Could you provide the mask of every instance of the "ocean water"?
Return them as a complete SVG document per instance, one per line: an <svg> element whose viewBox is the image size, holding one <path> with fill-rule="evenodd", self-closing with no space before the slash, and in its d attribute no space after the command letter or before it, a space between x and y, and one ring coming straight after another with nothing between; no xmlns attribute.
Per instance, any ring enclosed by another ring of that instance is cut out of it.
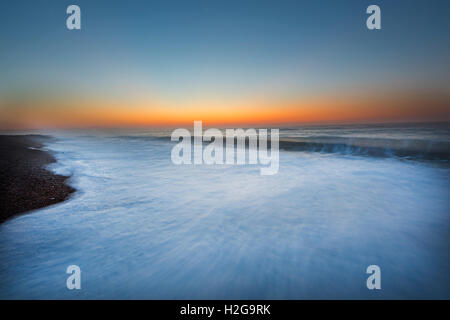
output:
<svg viewBox="0 0 450 320"><path fill-rule="evenodd" d="M78 191L66 202L17 217L0 225L0 298L61 299L303 299L332 298L347 299L450 298L450 167L448 163L449 125L366 126L282 128L280 136L292 144L281 150L279 172L271 176L260 176L260 165L178 166L171 163L170 153L174 144L167 139L168 131L146 130L76 134L51 133L56 137L46 143L45 149L51 151L59 161L49 168L58 173L71 175L70 182ZM381 290L368 290L366 269L370 264L381 267ZM68 290L66 268L74 264L81 268L81 290Z"/></svg>

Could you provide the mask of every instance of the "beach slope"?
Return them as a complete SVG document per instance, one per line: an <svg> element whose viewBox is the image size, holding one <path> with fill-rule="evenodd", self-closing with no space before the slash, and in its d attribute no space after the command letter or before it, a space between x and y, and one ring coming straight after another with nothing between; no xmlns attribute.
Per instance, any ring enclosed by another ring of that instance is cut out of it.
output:
<svg viewBox="0 0 450 320"><path fill-rule="evenodd" d="M54 174L44 168L46 165L56 161L50 153L36 149L42 147L42 141L48 138L44 136L14 136L0 135L0 223L16 215L57 203L66 200L71 193L76 191L65 183L68 177Z"/></svg>

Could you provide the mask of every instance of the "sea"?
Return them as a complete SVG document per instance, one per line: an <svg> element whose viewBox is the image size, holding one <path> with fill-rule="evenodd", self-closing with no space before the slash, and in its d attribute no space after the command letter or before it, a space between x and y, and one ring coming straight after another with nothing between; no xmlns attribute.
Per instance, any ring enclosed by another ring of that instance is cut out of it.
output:
<svg viewBox="0 0 450 320"><path fill-rule="evenodd" d="M171 130L154 128L31 132L52 136L45 140L43 149L52 153L58 161L47 168L53 172L70 176L68 183L77 190L67 201L18 216L0 225L0 299L450 299L450 123L410 124L328 125L280 127L279 171L273 175L260 175L260 165L175 165L171 160L171 151L176 142L170 140ZM66 285L68 277L67 268L72 265L80 266L81 274L81 289L69 290ZM372 265L379 266L381 289L369 289L366 282L371 275L367 270Z"/></svg>

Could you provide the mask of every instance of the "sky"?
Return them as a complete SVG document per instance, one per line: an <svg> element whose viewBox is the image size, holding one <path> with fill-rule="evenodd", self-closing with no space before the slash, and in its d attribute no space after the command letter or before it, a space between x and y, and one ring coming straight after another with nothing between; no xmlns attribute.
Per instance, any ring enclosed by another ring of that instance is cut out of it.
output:
<svg viewBox="0 0 450 320"><path fill-rule="evenodd" d="M201 120L209 124L274 124L338 122L450 121L450 40L449 1L363 0L268 1L264 0L191 1L152 1L17 0L0 2L0 128L32 128L106 126L175 125ZM76 3L81 9L81 30L67 30L66 25L66 7ZM381 8L381 30L368 30L366 26L366 8L373 3Z"/></svg>

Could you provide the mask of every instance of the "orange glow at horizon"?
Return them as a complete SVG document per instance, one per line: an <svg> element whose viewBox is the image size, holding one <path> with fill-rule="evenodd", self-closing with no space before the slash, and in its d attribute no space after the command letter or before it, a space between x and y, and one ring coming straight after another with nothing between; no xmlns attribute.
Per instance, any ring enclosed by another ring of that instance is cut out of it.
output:
<svg viewBox="0 0 450 320"><path fill-rule="evenodd" d="M277 125L301 123L317 123L405 121L437 120L450 121L450 106L448 97L440 97L409 94L396 96L388 95L377 97L360 95L350 97L344 96L304 98L295 100L283 99L254 99L250 101L232 101L224 102L202 101L192 101L188 103L170 105L161 101L117 102L89 99L70 103L50 99L32 103L28 102L0 103L0 129L36 129L97 127L170 126L191 126L194 120L202 120L207 126L234 125Z"/></svg>

